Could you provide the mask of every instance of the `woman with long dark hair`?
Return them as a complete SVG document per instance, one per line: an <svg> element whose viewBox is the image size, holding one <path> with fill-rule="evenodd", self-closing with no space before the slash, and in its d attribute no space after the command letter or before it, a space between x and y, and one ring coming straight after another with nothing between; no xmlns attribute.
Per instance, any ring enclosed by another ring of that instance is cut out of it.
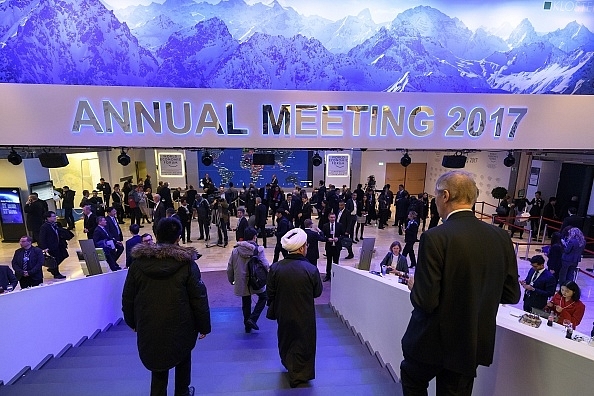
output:
<svg viewBox="0 0 594 396"><path fill-rule="evenodd" d="M547 310L554 312L557 316L557 323L563 324L565 319L570 321L574 329L579 325L584 315L585 309L584 303L580 301L581 295L581 291L578 285L573 281L566 281L561 286L560 291L555 294L550 302L547 303Z"/></svg>

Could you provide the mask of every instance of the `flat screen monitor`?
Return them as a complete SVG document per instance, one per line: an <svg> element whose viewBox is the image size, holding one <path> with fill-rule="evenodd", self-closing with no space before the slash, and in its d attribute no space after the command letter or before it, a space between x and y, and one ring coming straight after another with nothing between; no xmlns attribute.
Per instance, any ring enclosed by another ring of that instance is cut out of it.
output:
<svg viewBox="0 0 594 396"><path fill-rule="evenodd" d="M10 188L0 187L0 219L3 225L6 224L23 224L24 222L23 214L20 197L20 190L17 188Z"/></svg>
<svg viewBox="0 0 594 396"><path fill-rule="evenodd" d="M275 154L267 153L254 153L253 156L253 165L275 165Z"/></svg>
<svg viewBox="0 0 594 396"><path fill-rule="evenodd" d="M54 187L52 181L44 181L30 184L30 193L37 193L40 200L49 200L54 198Z"/></svg>

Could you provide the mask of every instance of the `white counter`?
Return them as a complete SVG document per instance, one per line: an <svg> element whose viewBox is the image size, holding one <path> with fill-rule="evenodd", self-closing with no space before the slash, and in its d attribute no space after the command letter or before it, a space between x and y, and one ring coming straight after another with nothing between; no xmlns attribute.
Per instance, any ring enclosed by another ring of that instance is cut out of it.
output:
<svg viewBox="0 0 594 396"><path fill-rule="evenodd" d="M594 372L594 348L584 343L566 339L564 330L561 325L547 326L545 320L539 328L533 328L519 323L518 318L524 312L508 306L501 306L497 318L496 344L493 364L489 367L479 366L473 394L482 396L495 395L507 396L523 394L556 395L568 393L577 394L592 394L592 376ZM398 374L402 358L401 339L407 327L412 309L407 286L399 284L396 276L381 277L354 268L333 265L331 304L370 344L373 350L380 353L385 363L389 363Z"/></svg>
<svg viewBox="0 0 594 396"><path fill-rule="evenodd" d="M90 336L96 329L102 329L122 316L121 307L121 296L127 272L123 270L80 279L69 280L0 295L0 349L2 356L0 360L0 380L7 382L22 369L26 366L34 367L49 354L58 354L68 343L75 344L84 336Z"/></svg>

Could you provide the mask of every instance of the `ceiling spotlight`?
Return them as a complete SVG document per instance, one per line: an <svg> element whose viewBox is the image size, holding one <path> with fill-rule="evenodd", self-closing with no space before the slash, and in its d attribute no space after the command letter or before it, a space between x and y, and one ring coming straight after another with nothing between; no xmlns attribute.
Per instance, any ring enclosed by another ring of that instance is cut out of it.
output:
<svg viewBox="0 0 594 396"><path fill-rule="evenodd" d="M512 151L510 150L508 153L507 157L505 158L503 162L506 167L512 167L515 163L515 158L513 155Z"/></svg>
<svg viewBox="0 0 594 396"><path fill-rule="evenodd" d="M406 167L410 165L411 163L411 159L408 153L408 150L405 150L405 153L404 153L402 158L401 158L400 162L403 167Z"/></svg>
<svg viewBox="0 0 594 396"><path fill-rule="evenodd" d="M130 164L131 160L131 159L128 155L124 150L122 147L121 152L117 159L119 164L123 165L121 166L126 166Z"/></svg>
<svg viewBox="0 0 594 396"><path fill-rule="evenodd" d="M10 163L16 166L22 163L22 157L12 148L7 158Z"/></svg>
<svg viewBox="0 0 594 396"><path fill-rule="evenodd" d="M207 151L205 151L201 159L202 163L206 166L211 166L213 162L213 158L211 154Z"/></svg>
<svg viewBox="0 0 594 396"><path fill-rule="evenodd" d="M316 151L312 157L312 165L316 167L321 165L323 161L322 158L317 151Z"/></svg>

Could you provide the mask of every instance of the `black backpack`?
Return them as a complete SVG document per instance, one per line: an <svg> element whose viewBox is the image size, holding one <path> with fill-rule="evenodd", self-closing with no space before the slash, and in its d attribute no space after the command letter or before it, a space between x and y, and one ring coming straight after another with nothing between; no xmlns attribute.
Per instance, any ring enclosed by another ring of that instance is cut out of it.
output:
<svg viewBox="0 0 594 396"><path fill-rule="evenodd" d="M248 268L248 286L254 290L259 290L263 288L266 284L268 272L265 266L259 258L258 255L258 247L256 246L253 254L247 264Z"/></svg>

